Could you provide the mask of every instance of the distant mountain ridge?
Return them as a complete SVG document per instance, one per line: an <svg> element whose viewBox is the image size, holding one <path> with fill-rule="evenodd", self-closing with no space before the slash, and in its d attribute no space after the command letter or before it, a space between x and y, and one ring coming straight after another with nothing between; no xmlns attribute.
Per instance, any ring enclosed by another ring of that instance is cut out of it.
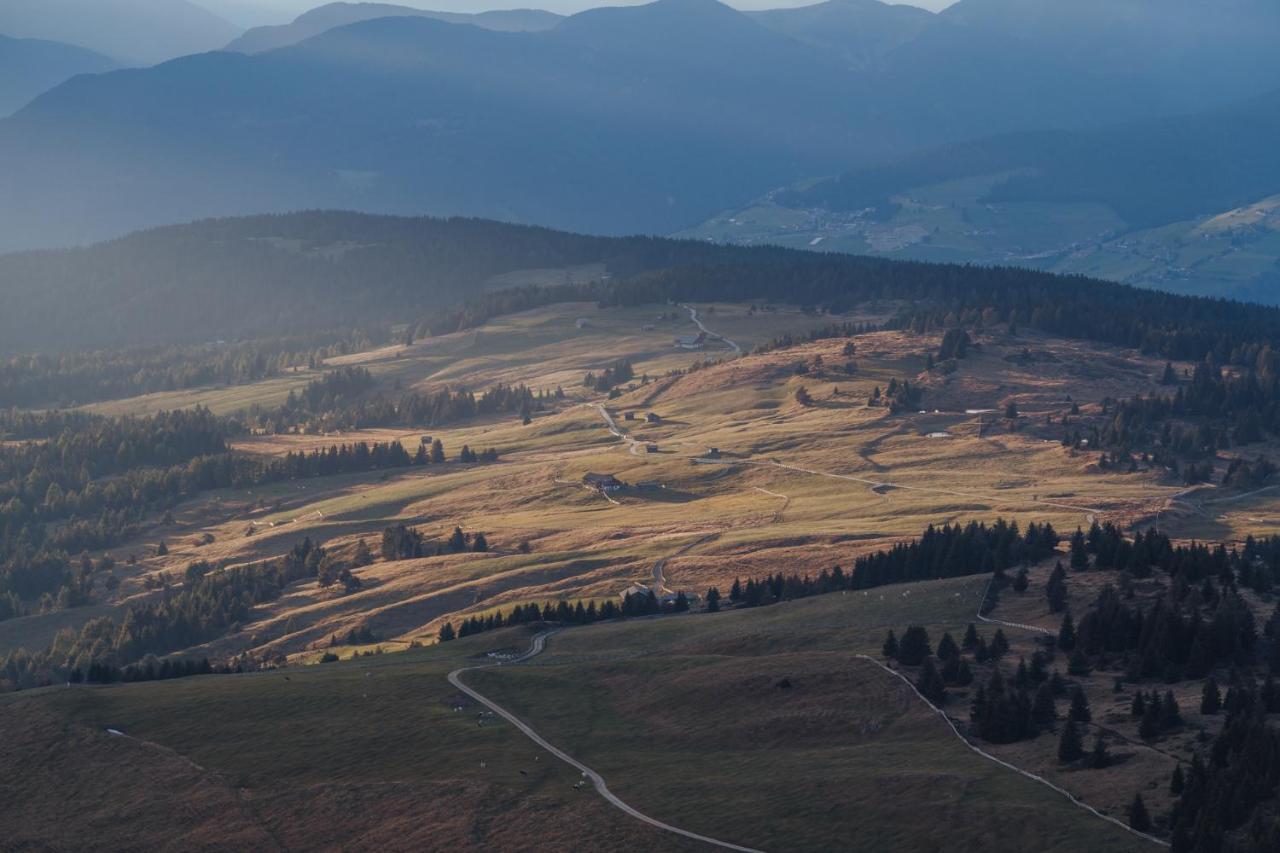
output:
<svg viewBox="0 0 1280 853"><path fill-rule="evenodd" d="M468 24L499 31L540 31L554 28L564 17L539 9L520 9L465 13L431 11L385 3L359 3L337 2L314 8L285 25L256 27L245 32L226 46L226 50L249 54L259 53L293 45L341 26L386 17L426 17L457 24Z"/></svg>
<svg viewBox="0 0 1280 853"><path fill-rule="evenodd" d="M380 17L336 27L287 47L250 55L222 52L184 58L159 67L70 81L0 124L0 194L16 202L0 211L0 249L100 240L135 228L208 216L326 207L393 213L481 216L600 233L673 233L784 184L900 159L906 152L993 134L1093 128L1128 119L1173 114L1280 87L1280 51L1253 51L1259 39L1170 38L1157 52L1139 35L1124 36L1133 50L1103 62L1078 44L1089 20L1109 20L1097 1L1048 0L1072 25L1044 31L1003 24L997 0L963 0L940 16L854 0L748 16L712 0L660 0L649 5L588 10L541 31L502 32L422 17ZM1118 0L1137 17L1125 33L1182 32L1209 14L1182 0L1166 6L1151 0ZM1232 0L1239 15L1224 32L1252 28L1275 34L1275 13L1254 0Z"/></svg>
<svg viewBox="0 0 1280 853"><path fill-rule="evenodd" d="M95 74L115 69L118 65L113 59L73 45L36 39L15 39L0 35L0 117L7 116L29 102L35 97L74 76L83 73Z"/></svg>
<svg viewBox="0 0 1280 853"><path fill-rule="evenodd" d="M241 32L238 28L190 0L4 0L0 5L0 32L11 37L51 40L80 46L108 56L122 64L153 64L181 56L220 48Z"/></svg>

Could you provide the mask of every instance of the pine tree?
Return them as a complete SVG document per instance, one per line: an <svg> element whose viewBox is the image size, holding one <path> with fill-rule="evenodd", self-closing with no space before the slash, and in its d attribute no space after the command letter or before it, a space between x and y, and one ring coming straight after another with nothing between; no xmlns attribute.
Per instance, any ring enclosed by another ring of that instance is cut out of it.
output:
<svg viewBox="0 0 1280 853"><path fill-rule="evenodd" d="M720 601L721 595L718 589L713 586L708 589L705 597L706 603L706 608L707 612L718 612L720 609Z"/></svg>
<svg viewBox="0 0 1280 853"><path fill-rule="evenodd" d="M1057 562L1046 585L1046 593L1051 614L1062 612L1066 609L1068 600L1066 584L1066 573L1061 562Z"/></svg>
<svg viewBox="0 0 1280 853"><path fill-rule="evenodd" d="M1070 564L1072 569L1079 571L1087 570L1089 566L1088 552L1085 543L1083 531L1078 527L1070 540Z"/></svg>
<svg viewBox="0 0 1280 853"><path fill-rule="evenodd" d="M1169 730L1181 725L1182 721L1178 704L1174 695L1170 689L1165 695L1160 705L1159 727L1163 730Z"/></svg>
<svg viewBox="0 0 1280 853"><path fill-rule="evenodd" d="M1091 667L1088 658L1081 649L1076 649L1070 658L1068 664L1068 673L1075 677L1087 677L1091 671Z"/></svg>
<svg viewBox="0 0 1280 853"><path fill-rule="evenodd" d="M979 640L975 624L970 622L962 639L962 648L967 651L972 651L978 646Z"/></svg>
<svg viewBox="0 0 1280 853"><path fill-rule="evenodd" d="M935 667L931 658L926 658L920 672L916 686L920 693L930 702L934 705L940 707L946 702L946 691L944 682Z"/></svg>
<svg viewBox="0 0 1280 853"><path fill-rule="evenodd" d="M1091 721L1091 712L1087 698L1082 688L1077 686L1072 690L1071 703L1069 714L1069 719L1074 722L1087 723Z"/></svg>
<svg viewBox="0 0 1280 853"><path fill-rule="evenodd" d="M1037 688L1034 698L1032 712L1033 719L1042 728L1048 729L1053 727L1057 716L1056 705L1051 685L1047 681Z"/></svg>
<svg viewBox="0 0 1280 853"><path fill-rule="evenodd" d="M480 553L487 552L489 549L486 537L483 533L476 533L472 542L472 551Z"/></svg>
<svg viewBox="0 0 1280 853"><path fill-rule="evenodd" d="M1201 713L1207 715L1215 715L1219 713L1221 709L1222 700L1219 688L1215 680L1211 677L1205 681L1202 693L1202 699L1200 709Z"/></svg>
<svg viewBox="0 0 1280 853"><path fill-rule="evenodd" d="M899 649L899 644L894 632L891 628L882 646L882 655L888 659L893 659L897 657Z"/></svg>
<svg viewBox="0 0 1280 853"><path fill-rule="evenodd" d="M1172 795L1179 796L1183 793L1185 786L1185 778L1182 769L1181 764L1176 765L1171 777L1169 790Z"/></svg>
<svg viewBox="0 0 1280 853"><path fill-rule="evenodd" d="M1069 611L1064 616L1060 629L1058 633L1057 641L1059 648L1066 652L1070 652L1074 650L1076 645L1076 632L1073 619Z"/></svg>
<svg viewBox="0 0 1280 853"><path fill-rule="evenodd" d="M949 633L944 633L938 645L936 653L937 657L943 661L949 661L959 656L960 652L959 648Z"/></svg>
<svg viewBox="0 0 1280 853"><path fill-rule="evenodd" d="M990 652L992 657L998 659L1008 652L1009 648L1009 644L1002 630L1003 629L997 628L990 644Z"/></svg>
<svg viewBox="0 0 1280 853"><path fill-rule="evenodd" d="M454 628L451 622L447 622L439 629L438 640L441 642L447 642L455 639L456 633Z"/></svg>
<svg viewBox="0 0 1280 853"><path fill-rule="evenodd" d="M457 552L465 551L467 544L466 536L459 526L455 528L448 541L448 546L452 551Z"/></svg>
<svg viewBox="0 0 1280 853"><path fill-rule="evenodd" d="M1090 767L1094 769L1105 769L1110 763L1111 758L1107 750L1103 736L1100 732L1096 738L1090 757Z"/></svg>
<svg viewBox="0 0 1280 853"><path fill-rule="evenodd" d="M1061 763L1069 763L1079 760L1084 754L1080 731L1076 723L1069 720L1064 727L1059 741L1058 752L1058 758Z"/></svg>
<svg viewBox="0 0 1280 853"><path fill-rule="evenodd" d="M1142 718L1146 710L1145 696L1142 690L1136 690L1131 705L1130 714L1131 718L1136 719Z"/></svg>
<svg viewBox="0 0 1280 853"><path fill-rule="evenodd" d="M1128 820L1130 827L1139 832L1145 833L1150 831L1151 827L1150 818L1140 794L1135 794L1134 799L1128 809Z"/></svg>
<svg viewBox="0 0 1280 853"><path fill-rule="evenodd" d="M1013 583L1013 587L1014 591L1021 594L1026 592L1029 587L1029 577L1027 568L1025 566L1020 568Z"/></svg>
<svg viewBox="0 0 1280 853"><path fill-rule="evenodd" d="M898 660L903 664L909 666L916 666L922 664L931 653L931 648L927 632L923 626L909 626L899 643L898 652Z"/></svg>
<svg viewBox="0 0 1280 853"><path fill-rule="evenodd" d="M165 542L162 539L158 544L156 548L155 552L157 556L165 556L169 554L169 550Z"/></svg>

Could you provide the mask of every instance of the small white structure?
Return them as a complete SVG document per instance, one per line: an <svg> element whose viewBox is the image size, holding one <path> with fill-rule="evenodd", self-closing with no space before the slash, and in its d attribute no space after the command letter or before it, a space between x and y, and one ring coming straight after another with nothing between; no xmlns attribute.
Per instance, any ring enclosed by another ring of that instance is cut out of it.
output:
<svg viewBox="0 0 1280 853"><path fill-rule="evenodd" d="M589 325L589 321L585 318L578 318L575 322L576 328L580 330L587 328Z"/></svg>

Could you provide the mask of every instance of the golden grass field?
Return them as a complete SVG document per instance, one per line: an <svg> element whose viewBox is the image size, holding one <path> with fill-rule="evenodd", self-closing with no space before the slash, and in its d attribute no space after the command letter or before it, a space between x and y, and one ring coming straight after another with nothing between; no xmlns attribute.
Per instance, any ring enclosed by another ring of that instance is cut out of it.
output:
<svg viewBox="0 0 1280 853"><path fill-rule="evenodd" d="M375 564L359 571L366 589L349 597L303 583L208 651L247 650L307 658L331 636L365 623L390 644L430 639L445 619L527 600L612 596L632 582L648 582L655 561L697 544L666 564L666 586L696 594L741 576L777 570L818 571L938 523L976 519L1048 520L1065 532L1096 518L1130 524L1158 522L1176 534L1225 539L1277 529L1276 493L1221 499L1207 487L1190 496L1166 472L1101 473L1092 454L1063 450L1057 420L1077 401L1086 424L1101 399L1153 391L1163 363L1125 351L1025 333L1013 339L996 331L951 374L923 372L925 353L937 348L937 336L881 331L857 337L854 357L843 357L844 338L733 358L722 343L701 354L676 350L670 339L694 328L679 306L606 309L569 303L502 318L475 331L348 357L405 388L439 387L465 378L475 390L501 381L566 391L566 400L524 427L515 417L415 430L375 430L324 436L288 435L247 438L236 445L244 452L273 454L355 440L399 440L412 449L424 433L441 438L452 455L464 444L501 451L499 463L324 478L201 496L177 509L173 525L154 524L143 538L114 550L117 557L139 556L114 602L81 612L39 615L0 624L0 650L47 641L55 631L142 594L145 574L178 574L194 558L236 562L279 554L307 535L341 551L362 536L375 548L382 528L401 521L441 537L456 527L486 533L494 552ZM705 324L744 348L830 322L789 309L751 314L743 305L698 306ZM286 379L193 393L161 403L156 396L108 404L117 412L179 403L228 410L282 392ZM582 376L627 357L650 382L607 402L582 388ZM897 379L925 386L921 412L898 415L864 405L873 390ZM624 490L612 502L577 485L587 471L611 473L633 485L648 480L662 487ZM657 445L654 454L614 437L595 405L601 402L632 439ZM1016 432L998 417L1007 401L1016 400L1023 417ZM805 408L794 397L802 385L815 401ZM148 555L162 539L171 550L164 559ZM722 452L715 464L698 464L712 447ZM849 319L886 317L887 308ZM648 411L662 416L658 425L643 422Z"/></svg>

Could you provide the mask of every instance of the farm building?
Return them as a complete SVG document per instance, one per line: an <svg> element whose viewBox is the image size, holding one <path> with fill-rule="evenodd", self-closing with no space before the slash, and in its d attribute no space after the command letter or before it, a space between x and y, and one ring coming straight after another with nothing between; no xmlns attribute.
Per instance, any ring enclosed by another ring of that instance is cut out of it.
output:
<svg viewBox="0 0 1280 853"><path fill-rule="evenodd" d="M645 415L645 422L652 424L656 424L661 422L661 417L657 414L653 412L650 412Z"/></svg>
<svg viewBox="0 0 1280 853"><path fill-rule="evenodd" d="M645 446L646 453L659 453L659 446L654 443L650 443Z"/></svg>
<svg viewBox="0 0 1280 853"><path fill-rule="evenodd" d="M586 473L583 478L583 482L584 486L608 493L617 491L623 488L624 484L613 475L609 474Z"/></svg>
<svg viewBox="0 0 1280 853"><path fill-rule="evenodd" d="M673 340L673 345L677 348L688 350L698 350L702 349L707 337L706 333L701 332L695 336L678 336Z"/></svg>
<svg viewBox="0 0 1280 853"><path fill-rule="evenodd" d="M650 591L649 587L640 583L633 583L619 592L619 598L626 600L628 595L637 596L647 595Z"/></svg>

